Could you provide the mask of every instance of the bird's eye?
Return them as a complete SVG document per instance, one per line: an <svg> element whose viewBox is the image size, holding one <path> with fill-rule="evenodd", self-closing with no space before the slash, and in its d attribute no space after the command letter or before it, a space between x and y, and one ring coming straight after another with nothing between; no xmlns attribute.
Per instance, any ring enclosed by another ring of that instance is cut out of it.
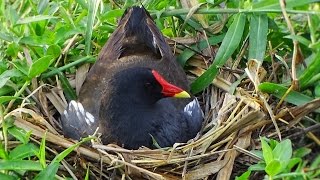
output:
<svg viewBox="0 0 320 180"><path fill-rule="evenodd" d="M145 86L149 91L153 91L154 87L153 87L152 83L147 82L146 84L145 82Z"/></svg>

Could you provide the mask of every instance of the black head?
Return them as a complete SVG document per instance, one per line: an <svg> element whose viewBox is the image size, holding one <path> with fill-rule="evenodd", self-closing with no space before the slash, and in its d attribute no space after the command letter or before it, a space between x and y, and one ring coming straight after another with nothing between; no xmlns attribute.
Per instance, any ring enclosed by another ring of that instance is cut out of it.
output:
<svg viewBox="0 0 320 180"><path fill-rule="evenodd" d="M129 68L121 71L114 75L114 77L111 83L114 93L125 101L130 101L128 100L134 101L134 104L144 104L146 105L153 104L162 98L166 97L170 97L187 98L191 96L188 93L180 88L167 82L158 72L152 69L143 67L137 67L133 68Z"/></svg>

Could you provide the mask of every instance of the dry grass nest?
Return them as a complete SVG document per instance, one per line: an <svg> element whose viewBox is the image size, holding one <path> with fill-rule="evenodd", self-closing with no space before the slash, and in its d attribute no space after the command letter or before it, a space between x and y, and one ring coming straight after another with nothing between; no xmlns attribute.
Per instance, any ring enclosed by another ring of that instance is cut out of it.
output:
<svg viewBox="0 0 320 180"><path fill-rule="evenodd" d="M259 158L249 151L253 149L260 149L260 136L264 136L277 139L285 138L296 139L296 146L316 146L320 144L315 132L307 131L300 122L301 119L307 119L308 115L320 106L320 100L316 100L302 106L293 106L281 101L270 95L261 93L257 88L259 83L266 80L272 81L274 69L266 69L257 62L253 60L248 63L245 68L240 68L241 53L235 61L231 61L221 68L219 75L205 91L197 96L202 106L205 115L205 119L201 130L195 138L184 144L175 144L173 147L153 150L142 147L138 150L127 150L115 145L102 145L99 141L98 135L94 134L91 139L77 148L64 159L58 174L83 179L88 168L91 177L104 179L110 177L128 179L146 178L151 179L201 179L211 177L219 179L229 179L245 171L249 165L258 162ZM20 106L5 116L15 116L15 125L28 131L32 131L32 140L37 143L46 136L46 146L49 159L54 157L60 152L76 143L63 137L59 123L59 116L67 105L58 76L50 79L51 85L36 81L32 82L33 90L29 90L29 96L25 98ZM191 80L203 73L211 63L203 56L197 55L188 61L189 67L186 72ZM78 92L89 68L88 63L77 68L76 74L68 74L69 82ZM302 138L309 138L308 143L298 144ZM240 76L246 72L247 76ZM176 48L175 53L180 51Z"/></svg>

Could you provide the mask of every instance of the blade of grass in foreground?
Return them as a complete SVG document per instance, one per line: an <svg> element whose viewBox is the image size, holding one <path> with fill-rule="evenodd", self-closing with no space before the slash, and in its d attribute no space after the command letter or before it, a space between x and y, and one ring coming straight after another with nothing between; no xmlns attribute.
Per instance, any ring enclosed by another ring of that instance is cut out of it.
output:
<svg viewBox="0 0 320 180"><path fill-rule="evenodd" d="M262 83L259 85L259 89L263 92L267 93L272 94L278 98L281 99L288 89L288 88L275 83L265 82L266 83ZM314 99L301 93L295 91L291 91L287 96L285 99L285 101L298 106L301 105L305 104L313 100L315 100ZM319 110L316 110L316 112L320 112Z"/></svg>
<svg viewBox="0 0 320 180"><path fill-rule="evenodd" d="M266 14L253 14L250 19L250 27L249 46L249 59L255 59L262 62L264 58L266 47L267 41L268 23L268 19Z"/></svg>
<svg viewBox="0 0 320 180"><path fill-rule="evenodd" d="M91 39L93 30L94 22L98 8L98 6L100 2L100 0L88 0L88 11L87 28L85 38L85 51L86 55L89 55L91 51Z"/></svg>
<svg viewBox="0 0 320 180"><path fill-rule="evenodd" d="M238 46L241 40L244 29L244 28L246 17L245 15L240 13L236 15L231 25L226 34L225 38L224 38L215 58L214 62L208 69L205 73L204 73L191 84L191 89L192 93L197 93L201 91L209 85L213 80L216 76L218 72L218 68L222 66L231 56L234 52Z"/></svg>

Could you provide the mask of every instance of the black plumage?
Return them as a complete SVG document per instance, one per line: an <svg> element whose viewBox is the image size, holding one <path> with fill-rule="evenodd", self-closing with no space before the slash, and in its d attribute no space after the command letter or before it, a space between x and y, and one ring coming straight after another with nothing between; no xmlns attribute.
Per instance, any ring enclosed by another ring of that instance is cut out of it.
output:
<svg viewBox="0 0 320 180"><path fill-rule="evenodd" d="M82 87L77 101L71 101L61 118L61 123L65 136L76 139L92 134L98 126L101 138L104 144L113 143L132 149L136 149L142 146L153 147L152 142L152 137L163 147L172 145L176 142L185 142L194 137L200 129L202 122L202 112L197 100L193 97L191 97L182 89L187 90L189 86L184 71L175 60L170 48L161 33L155 25L148 12L142 7L132 7L127 10L121 19L117 28L101 51L98 60L92 67ZM183 97L187 99L174 98L174 96Z"/></svg>

